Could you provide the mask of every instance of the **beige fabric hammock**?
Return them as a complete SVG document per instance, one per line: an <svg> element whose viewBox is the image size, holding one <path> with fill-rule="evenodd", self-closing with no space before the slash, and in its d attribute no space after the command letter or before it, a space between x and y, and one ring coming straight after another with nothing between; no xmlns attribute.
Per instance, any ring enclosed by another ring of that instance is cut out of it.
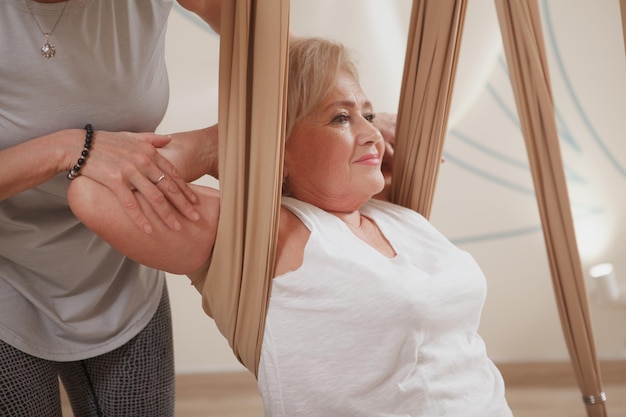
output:
<svg viewBox="0 0 626 417"><path fill-rule="evenodd" d="M226 337L237 359L256 376L274 265L277 224L280 200L284 137L288 39L289 23L289 0L237 0L224 2L222 7L219 79L219 172L221 196L221 210L216 241L208 273L204 279L193 283L203 296L203 308L213 318L220 332Z"/></svg>
<svg viewBox="0 0 626 417"><path fill-rule="evenodd" d="M273 271L282 170L289 0L234 0L224 4L221 27L220 63L219 168L222 208L213 258L207 275L194 283L203 296L203 305L231 346L238 359L256 376ZM532 170L563 330L578 382L590 416L606 416L599 370L589 318L586 296L559 148L544 48L536 0L495 0L497 7L508 63ZM429 216L443 144L467 0L414 0L398 119L392 190L392 200Z"/></svg>
<svg viewBox="0 0 626 417"><path fill-rule="evenodd" d="M467 0L414 0L412 8L403 76L396 126L396 139L391 190L391 201L417 211L429 219L433 200L438 171L440 164L459 52Z"/></svg>
<svg viewBox="0 0 626 417"><path fill-rule="evenodd" d="M620 0L620 8L622 24L624 42L625 50L626 48L626 0Z"/></svg>
<svg viewBox="0 0 626 417"><path fill-rule="evenodd" d="M567 188L560 151L546 56L541 25L539 8L536 0L495 0L509 71L530 163L551 270L556 299L566 343L575 373L589 416L606 416L600 371L596 353L589 314L583 274L577 246Z"/></svg>

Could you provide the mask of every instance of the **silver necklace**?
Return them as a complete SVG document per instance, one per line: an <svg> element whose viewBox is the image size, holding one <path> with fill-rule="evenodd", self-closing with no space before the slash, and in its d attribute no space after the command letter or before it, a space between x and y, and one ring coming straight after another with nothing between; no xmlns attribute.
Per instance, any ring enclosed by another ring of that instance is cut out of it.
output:
<svg viewBox="0 0 626 417"><path fill-rule="evenodd" d="M32 0L24 0L25 3L39 30L44 37L44 43L40 50L42 56L48 59L54 57L56 53L56 49L55 46L49 43L49 40L60 21L63 15L69 1L65 1L65 3L52 29L48 32L44 32L41 26L34 13L29 1Z"/></svg>

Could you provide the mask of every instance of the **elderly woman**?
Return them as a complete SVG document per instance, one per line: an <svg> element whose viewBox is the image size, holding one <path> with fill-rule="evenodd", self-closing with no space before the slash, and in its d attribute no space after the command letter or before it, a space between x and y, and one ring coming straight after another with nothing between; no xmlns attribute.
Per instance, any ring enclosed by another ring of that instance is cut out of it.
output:
<svg viewBox="0 0 626 417"><path fill-rule="evenodd" d="M381 167L386 142L373 123L376 114L358 82L354 67L342 45L316 38L291 41L287 121L287 139L284 157L285 187L280 219L276 265L257 380L267 416L462 416L503 417L512 415L505 399L503 379L489 358L477 330L485 295L485 278L471 256L454 246L425 219L412 210L371 198L382 191L386 183ZM204 215L200 222L190 222L181 217L182 231L174 232L162 226L149 235L136 228L109 192L87 179L77 178L69 192L73 210L85 224L125 254L144 264L174 272L187 273L200 266L211 253L219 212L219 191L204 187L194 187L200 198L196 209ZM143 204L148 216L156 216L147 204Z"/></svg>

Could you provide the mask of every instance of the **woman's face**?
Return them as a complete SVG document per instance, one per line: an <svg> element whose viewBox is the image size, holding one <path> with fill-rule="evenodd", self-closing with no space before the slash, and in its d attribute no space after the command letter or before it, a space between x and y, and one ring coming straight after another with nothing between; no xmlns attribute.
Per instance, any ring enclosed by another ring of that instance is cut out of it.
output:
<svg viewBox="0 0 626 417"><path fill-rule="evenodd" d="M328 211L350 212L357 209L371 197L382 190L384 186L384 178L380 169L384 148L384 143L381 133L372 125L373 115L372 106L356 81L349 73L342 71L338 77L333 92L308 115L296 124L286 144L284 162L284 174L287 178L287 187L293 197L315 205Z"/></svg>

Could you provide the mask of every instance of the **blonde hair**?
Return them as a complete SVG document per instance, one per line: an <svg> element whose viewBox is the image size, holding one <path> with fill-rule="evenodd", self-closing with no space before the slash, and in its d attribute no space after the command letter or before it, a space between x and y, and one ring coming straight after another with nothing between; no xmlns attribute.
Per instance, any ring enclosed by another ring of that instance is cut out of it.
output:
<svg viewBox="0 0 626 417"><path fill-rule="evenodd" d="M309 112L323 101L333 89L337 76L344 69L358 81L358 73L347 48L340 43L317 37L310 38L295 38L290 41L289 56L289 67L287 97L286 138L288 139L296 123L309 114Z"/></svg>

